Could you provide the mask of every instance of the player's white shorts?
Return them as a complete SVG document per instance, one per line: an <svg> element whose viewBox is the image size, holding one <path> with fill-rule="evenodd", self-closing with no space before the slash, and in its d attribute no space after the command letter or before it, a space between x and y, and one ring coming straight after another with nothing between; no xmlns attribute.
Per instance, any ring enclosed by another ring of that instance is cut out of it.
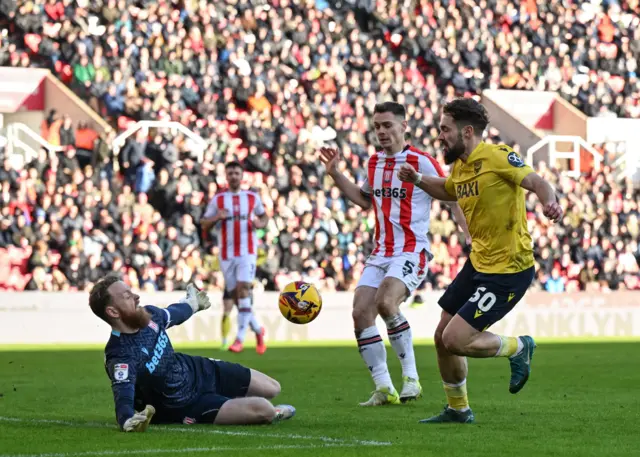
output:
<svg viewBox="0 0 640 457"><path fill-rule="evenodd" d="M367 259L362 275L357 286L366 286L378 288L382 282L386 277L393 277L403 281L410 293L411 293L419 286L426 277L428 269L428 262L432 256L426 250L421 253L406 253L396 256L388 257L372 255Z"/></svg>
<svg viewBox="0 0 640 457"><path fill-rule="evenodd" d="M235 289L238 282L243 282L252 283L255 277L257 260L257 255L245 255L220 261L222 271L225 283L225 288L227 291L231 291Z"/></svg>

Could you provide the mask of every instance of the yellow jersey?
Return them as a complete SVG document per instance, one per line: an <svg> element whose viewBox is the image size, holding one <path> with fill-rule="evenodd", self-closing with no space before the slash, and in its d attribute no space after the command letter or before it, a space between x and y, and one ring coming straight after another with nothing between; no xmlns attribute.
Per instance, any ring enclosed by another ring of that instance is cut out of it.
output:
<svg viewBox="0 0 640 457"><path fill-rule="evenodd" d="M493 145L482 142L473 151L465 162L458 160L454 163L452 170L445 183L446 192L455 197L465 216L472 240L470 260L474 268L479 272L498 274L517 273L534 266L532 239L527 226L525 202L525 191L520 185L523 179L533 171L516 152L506 145Z"/></svg>

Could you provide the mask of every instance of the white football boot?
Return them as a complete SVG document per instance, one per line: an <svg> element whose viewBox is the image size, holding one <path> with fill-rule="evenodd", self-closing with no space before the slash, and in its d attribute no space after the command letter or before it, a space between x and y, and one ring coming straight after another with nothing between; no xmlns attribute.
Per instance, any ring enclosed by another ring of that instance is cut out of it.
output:
<svg viewBox="0 0 640 457"><path fill-rule="evenodd" d="M372 394L371 398L366 402L360 404L360 406L380 406L390 404L400 404L400 399L398 393L393 387L382 387L382 388L375 390Z"/></svg>
<svg viewBox="0 0 640 457"><path fill-rule="evenodd" d="M411 378L407 377L403 377L403 387L401 392L399 398L402 403L406 403L408 401L415 400L421 397L423 390L421 385L418 379Z"/></svg>

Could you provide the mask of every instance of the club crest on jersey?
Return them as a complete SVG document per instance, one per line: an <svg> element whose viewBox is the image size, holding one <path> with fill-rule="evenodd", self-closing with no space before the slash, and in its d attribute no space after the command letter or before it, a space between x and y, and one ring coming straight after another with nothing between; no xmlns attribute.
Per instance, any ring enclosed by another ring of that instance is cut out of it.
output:
<svg viewBox="0 0 640 457"><path fill-rule="evenodd" d="M508 155L508 162L513 166L519 168L524 167L525 165L521 157L515 152L510 152Z"/></svg>
<svg viewBox="0 0 640 457"><path fill-rule="evenodd" d="M478 160L473 163L474 173L477 175L480 171L482 167L482 161L480 160Z"/></svg>
<svg viewBox="0 0 640 457"><path fill-rule="evenodd" d="M393 171L391 170L385 170L383 176L383 180L386 184L387 183L391 182L393 174Z"/></svg>
<svg viewBox="0 0 640 457"><path fill-rule="evenodd" d="M235 213L239 213L240 211L240 205L233 205L233 210Z"/></svg>
<svg viewBox="0 0 640 457"><path fill-rule="evenodd" d="M128 379L128 364L115 364L114 367L114 379L117 381L124 381Z"/></svg>
<svg viewBox="0 0 640 457"><path fill-rule="evenodd" d="M147 325L151 328L157 333L158 333L159 329L158 325L153 321L149 321L151 322Z"/></svg>

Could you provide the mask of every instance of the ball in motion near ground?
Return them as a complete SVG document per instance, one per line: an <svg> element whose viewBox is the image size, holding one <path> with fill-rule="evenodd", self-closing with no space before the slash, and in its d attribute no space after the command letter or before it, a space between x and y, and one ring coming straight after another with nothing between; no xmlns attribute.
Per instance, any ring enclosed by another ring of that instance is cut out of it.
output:
<svg viewBox="0 0 640 457"><path fill-rule="evenodd" d="M314 320L320 312L322 307L322 299L316 287L312 284L300 281L289 283L282 291L279 297L279 308L283 316L289 321L296 324L307 324Z"/></svg>

